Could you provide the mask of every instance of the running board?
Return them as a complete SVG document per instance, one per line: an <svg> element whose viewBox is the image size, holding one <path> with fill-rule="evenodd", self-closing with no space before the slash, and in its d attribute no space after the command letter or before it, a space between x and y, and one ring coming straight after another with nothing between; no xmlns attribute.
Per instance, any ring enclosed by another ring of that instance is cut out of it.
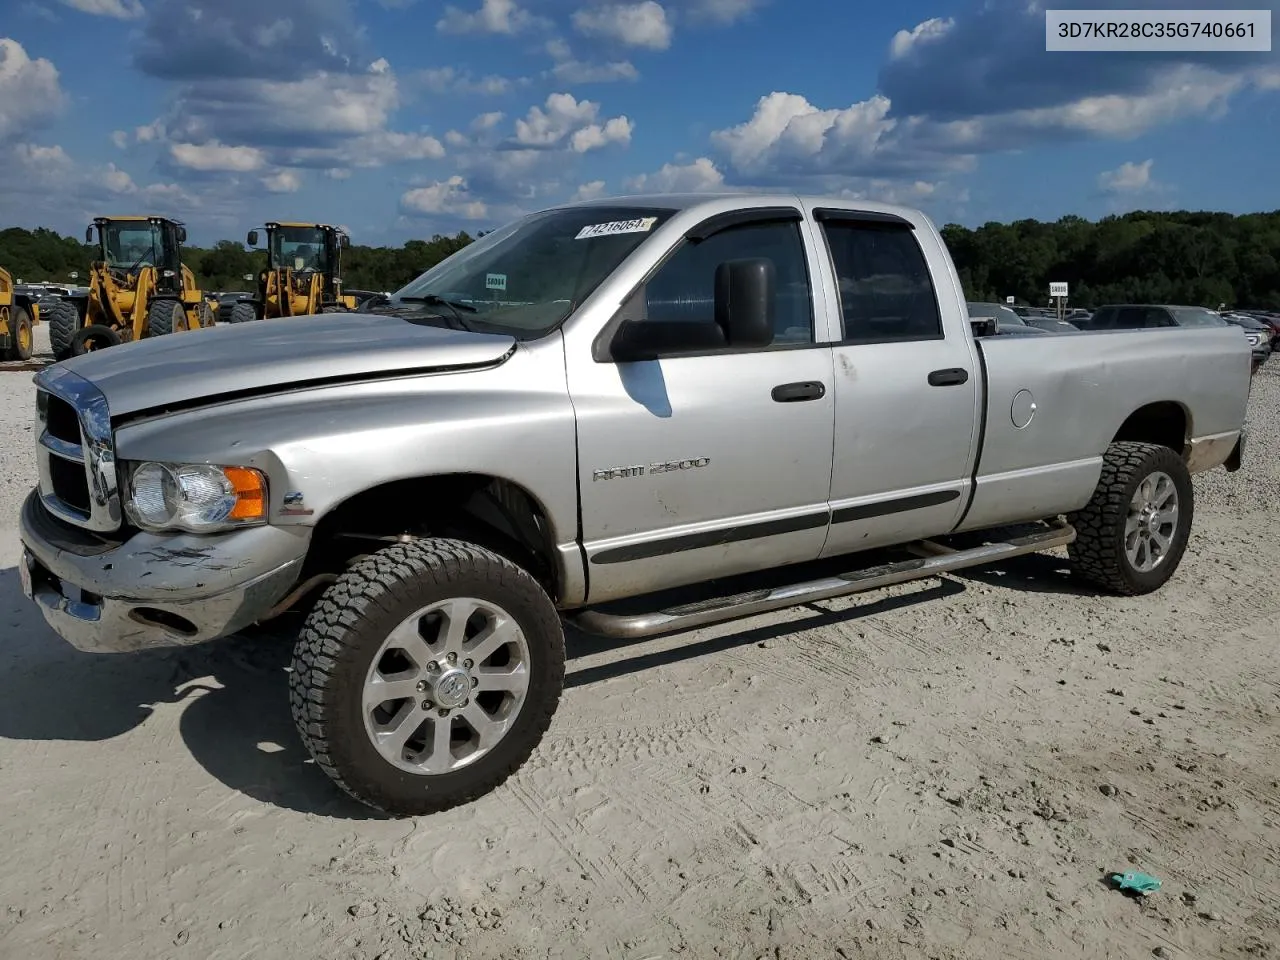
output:
<svg viewBox="0 0 1280 960"><path fill-rule="evenodd" d="M606 613L598 609L587 608L565 616L566 621L586 633L617 640L640 639L752 616L805 603L859 593L1069 544L1077 538L1074 527L1059 521L1042 532L963 550L953 550L930 541L917 541L906 548L923 555L918 558L890 563L821 579L674 606L663 610L627 615Z"/></svg>

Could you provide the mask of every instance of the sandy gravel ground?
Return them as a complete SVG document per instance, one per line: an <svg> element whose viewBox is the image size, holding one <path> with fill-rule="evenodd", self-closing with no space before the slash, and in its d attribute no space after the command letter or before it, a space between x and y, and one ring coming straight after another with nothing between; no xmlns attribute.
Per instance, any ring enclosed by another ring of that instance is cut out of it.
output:
<svg viewBox="0 0 1280 960"><path fill-rule="evenodd" d="M340 796L299 747L286 706L287 644L237 639L185 652L106 660L76 653L57 638L18 594L14 524L20 496L33 481L30 372L0 372L0 622L0 958L589 958L1116 957L1280 957L1280 524L1280 359L1257 376L1249 417L1253 438L1246 470L1198 478L1195 533L1182 568L1165 592L1137 600L1080 594L1063 575L1059 556L1032 556L999 567L619 649L572 637L570 688L541 750L504 788L465 809L415 821L379 820ZM1105 875L1134 867L1160 876L1164 888L1142 901L1108 890Z"/></svg>

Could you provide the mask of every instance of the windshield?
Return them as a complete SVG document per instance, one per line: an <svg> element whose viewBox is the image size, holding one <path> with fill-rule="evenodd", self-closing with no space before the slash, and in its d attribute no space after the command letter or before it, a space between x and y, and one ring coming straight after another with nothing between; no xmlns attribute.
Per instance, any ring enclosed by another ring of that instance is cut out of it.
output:
<svg viewBox="0 0 1280 960"><path fill-rule="evenodd" d="M1169 309L1173 314L1178 325L1189 327L1211 327L1227 325L1227 321L1223 320L1219 314L1206 308L1192 307L1173 307Z"/></svg>
<svg viewBox="0 0 1280 960"><path fill-rule="evenodd" d="M278 227L272 235L269 253L271 264L276 267L290 268L296 271L310 271L327 272L327 248L325 231L312 227Z"/></svg>
<svg viewBox="0 0 1280 960"><path fill-rule="evenodd" d="M160 226L145 221L108 223L102 226L100 235L103 242L105 260L111 268L125 269L160 264L163 258Z"/></svg>
<svg viewBox="0 0 1280 960"><path fill-rule="evenodd" d="M505 332L525 339L543 335L563 322L650 233L669 219L673 210L647 207L589 206L539 212L509 224L462 248L390 296L394 302L435 296L471 307L466 320L479 328Z"/></svg>

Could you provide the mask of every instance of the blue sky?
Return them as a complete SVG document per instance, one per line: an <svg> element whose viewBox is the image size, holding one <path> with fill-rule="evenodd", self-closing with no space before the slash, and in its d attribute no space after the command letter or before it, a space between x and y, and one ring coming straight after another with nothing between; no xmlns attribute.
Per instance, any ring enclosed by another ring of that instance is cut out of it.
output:
<svg viewBox="0 0 1280 960"><path fill-rule="evenodd" d="M893 3L802 0L146 0L0 0L0 226L46 226L73 234L99 212L158 212L183 218L195 243L238 237L265 219L318 219L345 225L357 243L397 243L412 237L492 228L516 215L577 196L773 188L889 200L921 207L940 223L1105 214L1144 207L1245 211L1280 209L1280 61L1275 54L1086 54L1045 52L1043 3L1033 0L897 0ZM1071 2L1059 7L1211 7L1212 2Z"/></svg>

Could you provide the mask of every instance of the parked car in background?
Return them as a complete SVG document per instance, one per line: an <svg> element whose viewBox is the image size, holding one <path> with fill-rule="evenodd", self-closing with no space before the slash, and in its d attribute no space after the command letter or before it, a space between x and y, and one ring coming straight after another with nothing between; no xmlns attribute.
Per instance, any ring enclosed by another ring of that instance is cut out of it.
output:
<svg viewBox="0 0 1280 960"><path fill-rule="evenodd" d="M1137 304L1102 305L1094 313L1087 326L1089 330L1134 329L1168 327L1204 327L1221 326L1227 323L1218 312L1198 306Z"/></svg>
<svg viewBox="0 0 1280 960"><path fill-rule="evenodd" d="M1080 328L1068 320L1060 319L1053 315L1033 315L1024 319L1029 326L1053 333L1080 333Z"/></svg>
<svg viewBox="0 0 1280 960"><path fill-rule="evenodd" d="M1247 315L1268 325L1270 329L1270 344L1273 352L1280 351L1280 314L1271 312L1252 311L1242 311Z"/></svg>
<svg viewBox="0 0 1280 960"><path fill-rule="evenodd" d="M967 307L970 319L992 318L996 321L996 335L1030 335L1046 333L1042 329L1030 325L1012 309L1003 304L983 302L968 302Z"/></svg>
<svg viewBox="0 0 1280 960"><path fill-rule="evenodd" d="M1228 323L1242 328L1250 344L1252 352L1252 371L1256 372L1268 359L1272 350L1271 344L1272 332L1271 326L1251 316L1243 314L1222 314L1222 318Z"/></svg>

